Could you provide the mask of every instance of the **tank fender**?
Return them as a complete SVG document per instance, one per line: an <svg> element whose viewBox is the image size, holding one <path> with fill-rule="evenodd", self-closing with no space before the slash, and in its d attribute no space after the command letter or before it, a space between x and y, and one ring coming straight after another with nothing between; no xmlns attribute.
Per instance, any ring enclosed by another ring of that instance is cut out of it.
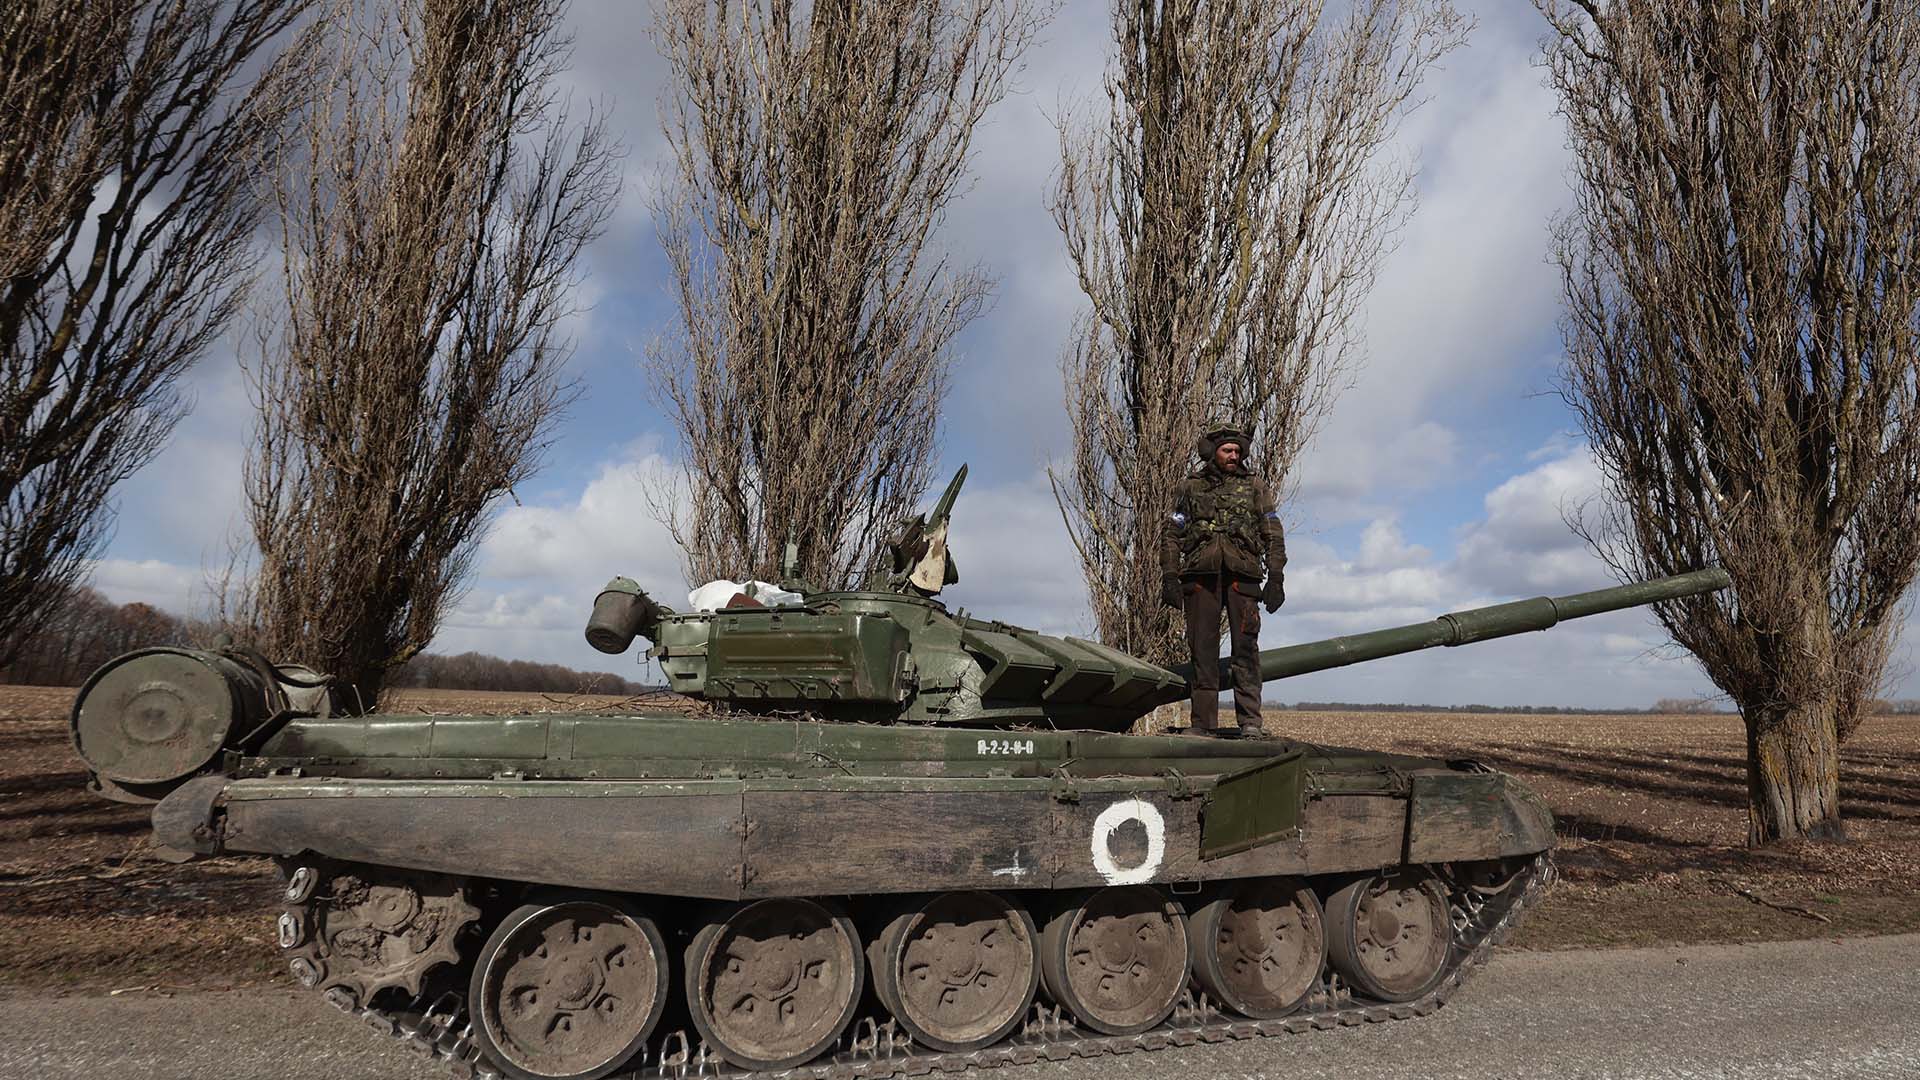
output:
<svg viewBox="0 0 1920 1080"><path fill-rule="evenodd" d="M192 858L222 854L224 826L224 793L229 779L221 775L210 775L192 779L171 792L154 807L151 819L155 837L164 848L159 854L170 861L185 861Z"/></svg>
<svg viewBox="0 0 1920 1080"><path fill-rule="evenodd" d="M1530 854L1550 849L1554 846L1554 820L1543 799L1516 778L1467 763L1468 770L1421 770L1412 775L1407 861L1413 864L1474 860Z"/></svg>
<svg viewBox="0 0 1920 1080"><path fill-rule="evenodd" d="M742 897L744 823L740 781L341 780L274 778L236 780L226 794L221 827L224 851L284 855L308 852L337 859L437 873L478 876L572 888L649 893L723 900Z"/></svg>

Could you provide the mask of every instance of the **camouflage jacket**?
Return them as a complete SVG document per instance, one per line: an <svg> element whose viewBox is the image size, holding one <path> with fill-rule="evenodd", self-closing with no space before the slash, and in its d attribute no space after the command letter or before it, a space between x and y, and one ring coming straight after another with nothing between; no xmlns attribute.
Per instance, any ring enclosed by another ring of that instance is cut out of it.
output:
<svg viewBox="0 0 1920 1080"><path fill-rule="evenodd" d="M1248 472L1224 473L1209 462L1180 483L1175 492L1172 512L1164 527L1161 560L1162 572L1171 575L1208 574L1223 572L1256 581L1269 574L1278 581L1286 561L1283 530L1274 504L1256 475Z"/></svg>

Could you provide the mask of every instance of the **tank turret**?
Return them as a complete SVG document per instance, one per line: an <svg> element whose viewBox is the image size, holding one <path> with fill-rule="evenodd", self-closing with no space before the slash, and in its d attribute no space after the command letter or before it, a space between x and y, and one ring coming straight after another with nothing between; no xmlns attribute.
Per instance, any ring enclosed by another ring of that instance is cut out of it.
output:
<svg viewBox="0 0 1920 1080"><path fill-rule="evenodd" d="M949 611L934 595L957 578L946 550L947 521L966 471L963 466L927 519L915 519L891 549L894 566L884 590L816 592L791 605L730 607L710 612L666 613L627 578L615 578L601 594L587 632L589 642L606 652L623 652L635 634L608 634L602 613L615 606L648 639L671 690L747 712L812 714L830 720L1125 730L1155 707L1184 699L1190 694L1190 667L1165 668L1091 640L1054 635ZM1539 597L1448 614L1427 622L1270 649L1261 654L1261 676L1270 681L1430 648L1453 647L1552 627L1562 621L1716 591L1731 584L1724 570L1712 569L1560 597Z"/></svg>

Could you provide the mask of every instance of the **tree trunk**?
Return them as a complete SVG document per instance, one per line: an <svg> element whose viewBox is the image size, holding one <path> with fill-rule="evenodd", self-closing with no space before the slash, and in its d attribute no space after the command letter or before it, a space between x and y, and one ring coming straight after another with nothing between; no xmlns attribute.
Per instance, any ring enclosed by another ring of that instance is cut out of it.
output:
<svg viewBox="0 0 1920 1080"><path fill-rule="evenodd" d="M1749 791L1749 845L1801 839L1844 840L1839 803L1838 750L1834 714L1830 701L1780 702L1742 710L1747 730Z"/></svg>

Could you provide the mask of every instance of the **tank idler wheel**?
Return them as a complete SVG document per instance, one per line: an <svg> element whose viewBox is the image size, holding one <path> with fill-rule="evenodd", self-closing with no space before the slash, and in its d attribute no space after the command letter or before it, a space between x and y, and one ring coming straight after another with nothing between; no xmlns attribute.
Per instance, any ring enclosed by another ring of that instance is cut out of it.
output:
<svg viewBox="0 0 1920 1080"><path fill-rule="evenodd" d="M701 1037L731 1064L751 1070L784 1069L809 1061L828 1048L851 1021L865 985L859 933L845 913L810 899L785 898L756 901L732 908L697 931L686 951L686 995L692 1020Z"/></svg>
<svg viewBox="0 0 1920 1080"><path fill-rule="evenodd" d="M660 1017L670 989L668 953L656 924L621 897L583 895L518 907L499 924L480 953L470 983L474 1035L484 1054L503 1072L516 1080L595 1080L614 1071L643 1048Z"/></svg>
<svg viewBox="0 0 1920 1080"><path fill-rule="evenodd" d="M1111 1035L1134 1035L1156 1026L1170 1014L1188 978L1188 926L1180 903L1150 884L1102 888L1069 900L1048 922L1041 937L1041 977L1051 999L1069 1010L1080 1024L1096 1032Z"/></svg>
<svg viewBox="0 0 1920 1080"><path fill-rule="evenodd" d="M1202 989L1229 1009L1254 1019L1273 1019L1288 1015L1303 1003L1317 982L1327 951L1322 907L1312 890L1298 878L1251 878L1227 883L1192 918L1190 930L1192 970Z"/></svg>
<svg viewBox="0 0 1920 1080"><path fill-rule="evenodd" d="M1453 934L1446 891L1436 875L1423 867L1410 867L1357 879L1335 893L1327 902L1328 944L1332 965L1358 991L1383 1002L1409 1002L1430 992L1444 977Z"/></svg>
<svg viewBox="0 0 1920 1080"><path fill-rule="evenodd" d="M1039 977L1038 935L1031 915L993 892L966 891L943 893L923 902L912 903L890 920L868 949L872 981L878 998L918 1044L940 1051L965 1052L993 1045L1022 1021L1035 995Z"/></svg>

